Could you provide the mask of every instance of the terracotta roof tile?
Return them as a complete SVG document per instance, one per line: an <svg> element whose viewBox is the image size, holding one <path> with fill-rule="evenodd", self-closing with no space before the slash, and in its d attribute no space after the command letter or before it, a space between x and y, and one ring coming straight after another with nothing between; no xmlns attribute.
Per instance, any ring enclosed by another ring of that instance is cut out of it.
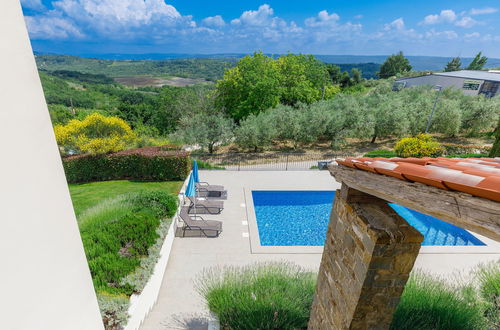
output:
<svg viewBox="0 0 500 330"><path fill-rule="evenodd" d="M337 164L382 175L385 175L413 182L418 182L447 190L454 190L463 192L500 202L500 158L471 158L461 159L437 157L439 158L431 158L427 157L423 158L374 158L363 157L359 158L349 158L337 160Z"/></svg>

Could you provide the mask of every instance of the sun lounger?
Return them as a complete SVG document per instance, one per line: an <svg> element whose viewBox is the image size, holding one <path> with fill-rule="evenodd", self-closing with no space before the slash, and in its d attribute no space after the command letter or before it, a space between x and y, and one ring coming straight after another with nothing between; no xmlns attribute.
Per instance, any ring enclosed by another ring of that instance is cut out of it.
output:
<svg viewBox="0 0 500 330"><path fill-rule="evenodd" d="M193 213L200 214L220 214L224 207L224 205L222 201L202 199L191 196L187 196L190 202L188 213L193 214Z"/></svg>
<svg viewBox="0 0 500 330"><path fill-rule="evenodd" d="M227 190L225 190L223 186L219 185L211 185L205 182L197 182L196 184L196 188L197 192L200 197L204 197L210 199L227 199Z"/></svg>
<svg viewBox="0 0 500 330"><path fill-rule="evenodd" d="M199 230L198 231L207 237L218 237L222 231L222 222L213 220L206 220L200 216L192 216L188 214L189 207L182 207L180 213L180 217L184 224L182 230L184 238L186 230L193 231ZM213 235L209 235L209 233L213 233Z"/></svg>

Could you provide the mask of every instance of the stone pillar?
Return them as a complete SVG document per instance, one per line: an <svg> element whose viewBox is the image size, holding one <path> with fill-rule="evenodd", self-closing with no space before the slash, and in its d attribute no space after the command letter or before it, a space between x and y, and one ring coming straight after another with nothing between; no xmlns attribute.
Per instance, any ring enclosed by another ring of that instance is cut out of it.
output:
<svg viewBox="0 0 500 330"><path fill-rule="evenodd" d="M395 212L385 201L351 188L343 184L341 190L337 191L329 225L317 283L316 292L308 328L313 329L337 330L344 329L389 329L392 317L419 251L423 236Z"/></svg>

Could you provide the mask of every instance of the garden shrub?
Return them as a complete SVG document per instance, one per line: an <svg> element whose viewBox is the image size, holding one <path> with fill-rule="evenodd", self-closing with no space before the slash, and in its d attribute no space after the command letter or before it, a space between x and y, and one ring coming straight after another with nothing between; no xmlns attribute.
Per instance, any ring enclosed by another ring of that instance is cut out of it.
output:
<svg viewBox="0 0 500 330"><path fill-rule="evenodd" d="M142 259L149 255L149 248L155 244L160 236L158 230L161 220L166 216L170 217L174 215L177 208L176 196L163 192L158 191L151 192L147 191L134 194L124 195L108 200L85 212L80 218L80 230L84 247L95 288L98 292L102 291L113 294L121 294L130 295L139 290L134 285L123 279L132 272L140 265Z"/></svg>
<svg viewBox="0 0 500 330"><path fill-rule="evenodd" d="M133 204L136 209L148 209L154 213L158 217L167 217L169 218L174 216L177 210L178 200L177 196L160 191L143 191L128 197Z"/></svg>
<svg viewBox="0 0 500 330"><path fill-rule="evenodd" d="M484 330L486 327L485 320L481 306L478 302L463 296L458 288L453 287L442 281L421 273L413 273L407 283L399 304L394 314L393 320L390 329L397 330L431 329L435 330L466 329L470 330L479 329Z"/></svg>
<svg viewBox="0 0 500 330"><path fill-rule="evenodd" d="M128 179L146 181L163 181L184 180L188 175L190 168L189 153L178 150L169 150L165 151L160 149L162 147L149 147L144 148L128 150L108 155L80 155L67 157L63 159L63 163L68 183Z"/></svg>
<svg viewBox="0 0 500 330"><path fill-rule="evenodd" d="M395 146L394 150L396 154L400 157L435 157L441 155L443 152L441 145L437 142L433 140L431 136L426 134L420 134L415 137L404 138L398 141Z"/></svg>
<svg viewBox="0 0 500 330"><path fill-rule="evenodd" d="M253 265L238 267L213 268L205 271L198 281L198 289L201 295L205 298L209 308L218 318L223 329L241 330L252 329L306 329L314 294L316 275L290 263L259 263Z"/></svg>
<svg viewBox="0 0 500 330"><path fill-rule="evenodd" d="M482 265L478 268L475 274L479 284L479 293L485 304L485 315L488 321L490 329L500 329L500 261L495 261L488 264Z"/></svg>
<svg viewBox="0 0 500 330"><path fill-rule="evenodd" d="M134 212L130 211L118 218L102 218L97 222L84 222L80 229L85 251L94 283L94 287L98 290L103 290L113 293L121 293L131 295L135 289L129 284L120 282L124 277L135 269L140 263L140 257L146 255L148 247L154 244L158 236L156 232L160 219L156 217L149 211Z"/></svg>
<svg viewBox="0 0 500 330"><path fill-rule="evenodd" d="M124 149L135 140L136 136L127 122L120 118L116 117L109 117L96 113L92 113L82 120L72 119L65 125L56 125L54 128L57 142L63 152L98 154L104 154L112 152L116 152Z"/></svg>
<svg viewBox="0 0 500 330"><path fill-rule="evenodd" d="M128 314L129 300L127 296L123 295L114 295L104 292L98 292L97 297L102 319L106 330L121 330L126 322L128 318Z"/></svg>

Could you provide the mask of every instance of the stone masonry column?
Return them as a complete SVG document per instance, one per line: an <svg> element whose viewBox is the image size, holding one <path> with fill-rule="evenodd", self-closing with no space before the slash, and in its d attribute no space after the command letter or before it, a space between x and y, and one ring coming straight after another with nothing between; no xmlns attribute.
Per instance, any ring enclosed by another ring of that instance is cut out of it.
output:
<svg viewBox="0 0 500 330"><path fill-rule="evenodd" d="M392 321L392 317L419 251L423 236L402 218L383 200L356 190L342 184L342 189L337 191L329 225L317 283L316 292L312 308L308 329L338 330L343 329L388 329Z"/></svg>

